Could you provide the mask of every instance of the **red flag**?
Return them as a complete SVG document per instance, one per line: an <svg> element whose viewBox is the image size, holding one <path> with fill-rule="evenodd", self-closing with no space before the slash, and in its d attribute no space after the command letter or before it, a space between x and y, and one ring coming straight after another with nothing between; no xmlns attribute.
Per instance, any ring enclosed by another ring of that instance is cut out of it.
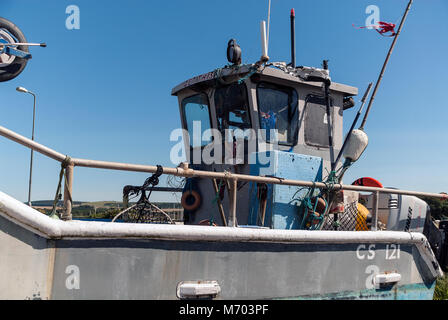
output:
<svg viewBox="0 0 448 320"><path fill-rule="evenodd" d="M390 23L379 21L378 24L380 25L374 25L362 27L355 27L355 25L352 26L359 29L361 29L371 27L375 29L380 35L387 37L392 37L396 35L395 29L396 25L394 23Z"/></svg>

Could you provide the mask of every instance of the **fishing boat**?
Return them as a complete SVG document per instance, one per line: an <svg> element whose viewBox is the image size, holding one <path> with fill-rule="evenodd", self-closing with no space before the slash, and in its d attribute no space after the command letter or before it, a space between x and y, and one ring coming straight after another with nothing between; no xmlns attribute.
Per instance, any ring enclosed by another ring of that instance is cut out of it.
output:
<svg viewBox="0 0 448 320"><path fill-rule="evenodd" d="M260 60L246 65L241 64L241 49L234 38L227 43L229 65L192 78L173 88L171 94L178 98L184 147L187 152L187 160L176 167L167 167L100 161L70 157L0 126L0 135L61 163L61 172L55 205L63 188L64 204L63 212L45 215L8 195L5 189L0 195L0 299L318 299L432 299L436 280L448 270L448 228L446 222L434 223L428 204L417 197L422 196L446 199L448 195L386 188L373 178L364 177L353 184L344 184L341 177L362 154L367 145L367 138L361 127L343 135L343 114L355 105L353 98L358 95L358 88L332 81L326 60L320 68L296 66L293 40L291 63L270 62L266 45L265 26L263 22L261 26L263 51ZM142 186L125 186L122 191L126 200L133 194L141 197L110 222L72 220L74 167L143 172L151 174ZM2 18L0 26L1 81L7 81L18 76L24 69L10 68L11 64L25 65L29 57L28 44L15 25ZM182 177L186 180L182 189L183 223L175 223L160 209L151 204L150 195L155 189L161 175ZM145 218L157 214L162 217L157 223ZM363 96L360 115L372 85ZM294 40L294 12L291 16L291 33ZM398 38L405 16L394 39Z"/></svg>

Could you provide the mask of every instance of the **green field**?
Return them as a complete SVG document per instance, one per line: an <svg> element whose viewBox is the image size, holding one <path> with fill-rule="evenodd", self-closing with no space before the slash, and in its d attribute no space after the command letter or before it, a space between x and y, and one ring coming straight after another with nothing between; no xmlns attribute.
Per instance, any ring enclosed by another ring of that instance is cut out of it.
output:
<svg viewBox="0 0 448 320"><path fill-rule="evenodd" d="M115 201L100 201L92 202L74 201L72 209L72 214L73 218L98 219L113 219L119 212L123 210L123 203ZM33 201L32 205L34 208L47 215L51 213L53 204L53 200L43 200L39 201ZM153 202L153 204L163 210L183 210L180 203L172 202ZM58 211L60 211L63 206L62 200L58 202ZM132 202L128 204L132 206Z"/></svg>

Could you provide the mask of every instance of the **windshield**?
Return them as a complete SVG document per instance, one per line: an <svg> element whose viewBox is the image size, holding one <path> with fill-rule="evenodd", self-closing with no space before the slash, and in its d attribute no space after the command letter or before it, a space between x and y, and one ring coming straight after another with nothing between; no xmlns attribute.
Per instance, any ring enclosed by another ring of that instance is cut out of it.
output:
<svg viewBox="0 0 448 320"><path fill-rule="evenodd" d="M294 145L297 143L298 127L298 99L297 92L291 88L263 82L257 86L257 95L260 124L261 129L266 130L266 142L271 142L276 139L271 136L271 130L277 129L277 139L279 144L288 145Z"/></svg>
<svg viewBox="0 0 448 320"><path fill-rule="evenodd" d="M244 83L240 84L235 83L230 85L222 87L216 89L214 97L217 119L218 130L224 135L226 129L231 130L235 133L236 128L243 130L251 128L247 95L247 90Z"/></svg>
<svg viewBox="0 0 448 320"><path fill-rule="evenodd" d="M205 146L212 141L209 139L202 139L204 131L205 131L211 128L210 121L209 105L207 96L202 93L184 99L182 102L182 108L185 124L189 134L190 145L192 148Z"/></svg>

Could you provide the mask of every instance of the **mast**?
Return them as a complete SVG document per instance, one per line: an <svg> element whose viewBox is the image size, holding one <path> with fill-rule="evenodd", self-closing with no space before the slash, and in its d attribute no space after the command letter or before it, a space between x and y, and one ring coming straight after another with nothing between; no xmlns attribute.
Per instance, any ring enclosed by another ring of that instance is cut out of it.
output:
<svg viewBox="0 0 448 320"><path fill-rule="evenodd" d="M413 0L410 0L408 4L405 12L400 23L399 28L394 38L384 63L376 84L370 100L367 108L366 113L359 129L363 130L369 113L374 100L378 89L381 82L387 65L394 48L399 35L400 35L403 26L413 2Z"/></svg>

